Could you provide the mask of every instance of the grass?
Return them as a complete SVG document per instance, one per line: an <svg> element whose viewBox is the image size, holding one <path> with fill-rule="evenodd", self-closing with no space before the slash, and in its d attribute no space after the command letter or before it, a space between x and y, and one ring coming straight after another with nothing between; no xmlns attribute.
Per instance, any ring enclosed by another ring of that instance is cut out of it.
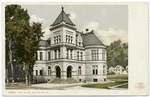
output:
<svg viewBox="0 0 150 97"><path fill-rule="evenodd" d="M128 77L109 77L111 78L107 77L107 79L123 79L128 80Z"/></svg>
<svg viewBox="0 0 150 97"><path fill-rule="evenodd" d="M128 84L125 85L117 87L118 88L128 88Z"/></svg>
<svg viewBox="0 0 150 97"><path fill-rule="evenodd" d="M112 87L113 86L121 84L128 83L128 81L117 81L113 83L114 82L112 82L104 84L98 84L84 85L80 87L82 87L95 88L99 88L108 89L108 86Z"/></svg>

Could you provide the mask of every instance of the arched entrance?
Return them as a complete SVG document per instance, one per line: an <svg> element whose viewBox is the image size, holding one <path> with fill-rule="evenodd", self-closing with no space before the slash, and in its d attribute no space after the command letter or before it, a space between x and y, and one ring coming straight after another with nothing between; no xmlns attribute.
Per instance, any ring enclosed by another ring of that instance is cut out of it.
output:
<svg viewBox="0 0 150 97"><path fill-rule="evenodd" d="M60 78L61 76L61 71L59 66L56 66L56 77Z"/></svg>
<svg viewBox="0 0 150 97"><path fill-rule="evenodd" d="M73 77L72 76L72 68L73 67L69 66L67 68L67 78Z"/></svg>

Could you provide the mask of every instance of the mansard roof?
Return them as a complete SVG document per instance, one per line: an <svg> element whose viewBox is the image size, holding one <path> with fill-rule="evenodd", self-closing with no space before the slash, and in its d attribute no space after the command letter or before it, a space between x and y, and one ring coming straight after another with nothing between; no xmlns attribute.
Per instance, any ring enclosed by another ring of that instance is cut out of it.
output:
<svg viewBox="0 0 150 97"><path fill-rule="evenodd" d="M83 44L84 46L97 45L105 46L98 38L94 33L93 30L91 32L84 34L81 33L81 35L83 40Z"/></svg>
<svg viewBox="0 0 150 97"><path fill-rule="evenodd" d="M48 47L49 45L47 41L45 40L40 40L39 45L41 47Z"/></svg>
<svg viewBox="0 0 150 97"><path fill-rule="evenodd" d="M61 12L57 18L51 26L54 26L61 23L62 22L66 22L64 23L68 24L72 26L74 26L76 25L72 23L74 22L72 22L64 11L63 9L64 9L62 6L62 11Z"/></svg>

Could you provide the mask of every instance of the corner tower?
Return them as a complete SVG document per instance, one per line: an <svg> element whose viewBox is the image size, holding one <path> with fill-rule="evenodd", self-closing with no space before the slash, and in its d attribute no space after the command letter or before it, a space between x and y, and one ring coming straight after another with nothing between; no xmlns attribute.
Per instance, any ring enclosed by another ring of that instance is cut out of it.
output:
<svg viewBox="0 0 150 97"><path fill-rule="evenodd" d="M51 47L52 51L51 56L52 54L52 59L57 59L56 57L57 55L53 55L55 54L57 54L53 51L57 49L59 50L58 53L59 53L60 50L60 57L58 54L58 57L58 58L65 59L67 58L67 49L71 49L75 47L76 45L76 29L75 25L70 19L68 16L69 15L65 13L64 8L65 7L62 7L62 11L61 12L54 22L53 23L50 28L51 34Z"/></svg>

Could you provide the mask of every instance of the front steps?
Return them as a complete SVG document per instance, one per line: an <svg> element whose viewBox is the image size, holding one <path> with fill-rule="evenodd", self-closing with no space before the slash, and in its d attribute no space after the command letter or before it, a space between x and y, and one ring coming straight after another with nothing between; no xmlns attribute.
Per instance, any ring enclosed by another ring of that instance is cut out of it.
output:
<svg viewBox="0 0 150 97"><path fill-rule="evenodd" d="M50 82L50 83L63 84L67 84L76 83L80 83L78 81L72 78L68 78L65 80L66 79L55 78L55 79Z"/></svg>

